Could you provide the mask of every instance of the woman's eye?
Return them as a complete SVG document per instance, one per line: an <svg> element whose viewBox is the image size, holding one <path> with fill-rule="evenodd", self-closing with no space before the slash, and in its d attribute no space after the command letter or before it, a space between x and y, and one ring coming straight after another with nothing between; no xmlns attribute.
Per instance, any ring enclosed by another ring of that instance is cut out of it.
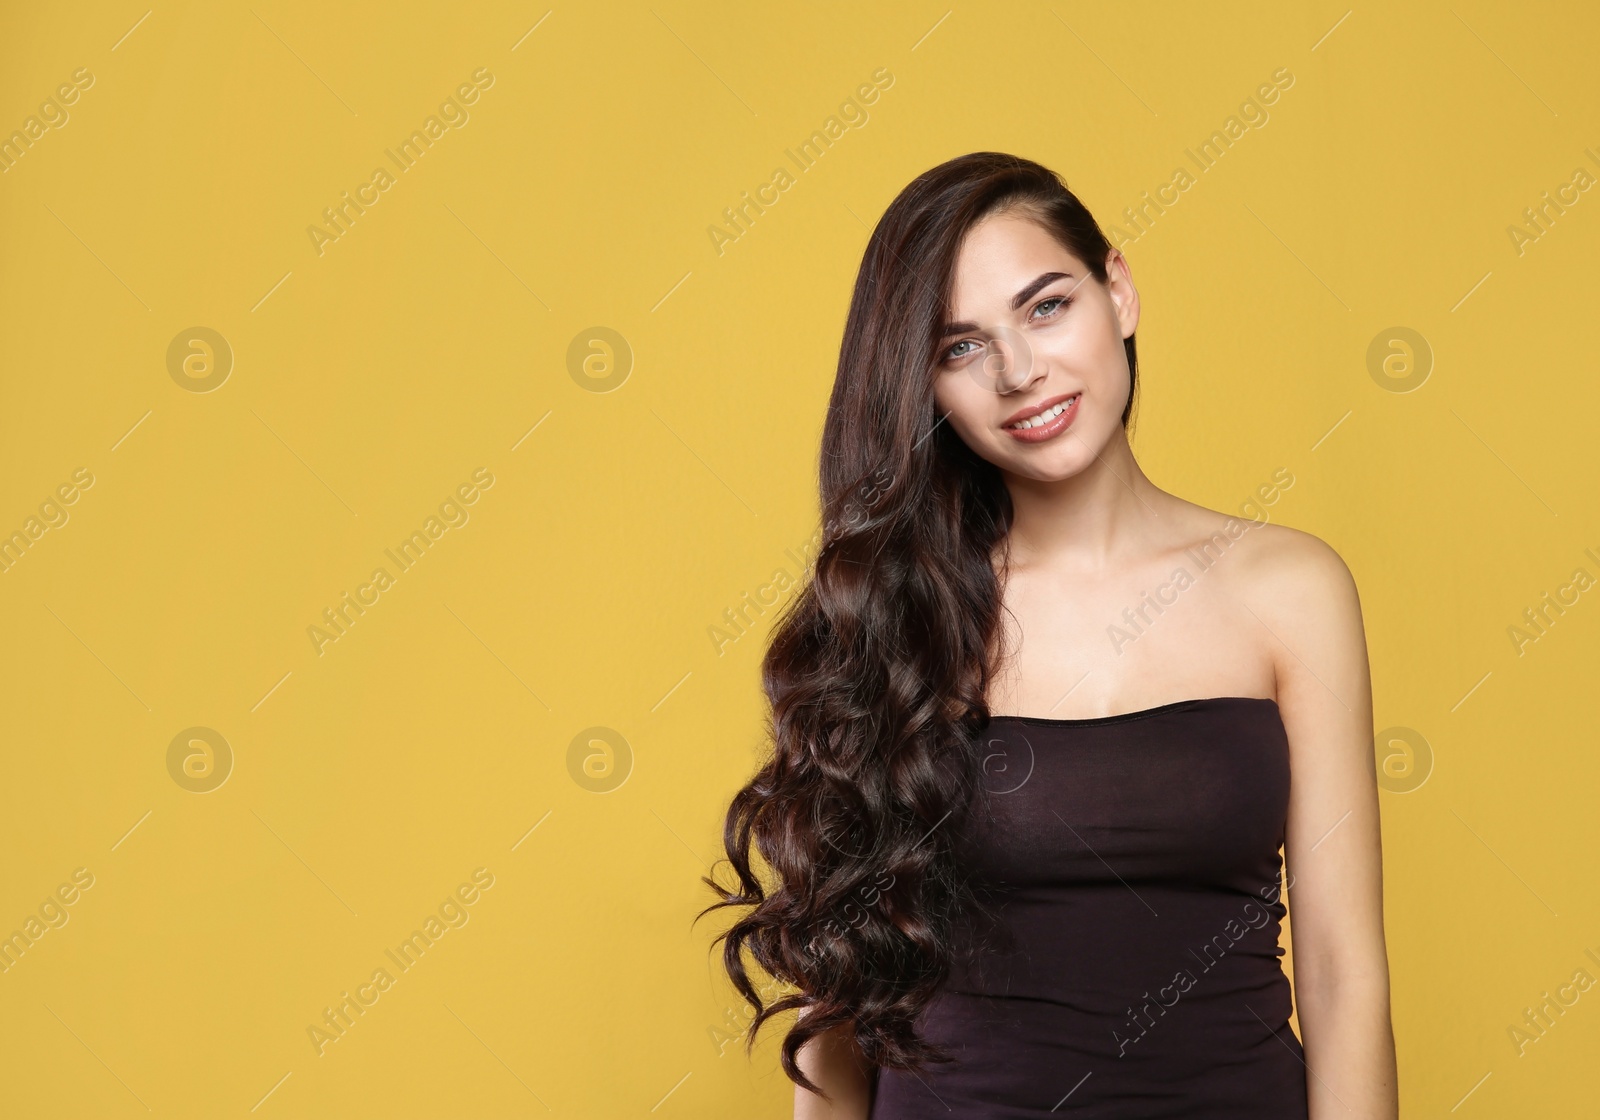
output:
<svg viewBox="0 0 1600 1120"><path fill-rule="evenodd" d="M1073 302L1070 296L1059 296L1045 299L1035 306L1031 318L1036 319L1052 317ZM973 340L967 339L955 344L945 352L943 360L949 362L968 356L973 350L962 351L958 348L965 346L976 347L977 343Z"/></svg>

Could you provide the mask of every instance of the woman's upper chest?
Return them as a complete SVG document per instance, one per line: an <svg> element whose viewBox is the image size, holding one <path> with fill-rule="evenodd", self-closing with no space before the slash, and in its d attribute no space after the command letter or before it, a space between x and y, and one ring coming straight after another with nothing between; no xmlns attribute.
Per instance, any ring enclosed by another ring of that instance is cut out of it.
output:
<svg viewBox="0 0 1600 1120"><path fill-rule="evenodd" d="M1050 572L1024 572L1011 575L1004 590L1002 618L1006 656L998 662L989 697L991 712L1062 717L1095 716L1149 707L1176 699L1209 695L1273 695L1276 691L1273 638L1249 606L1249 592L1220 557L1203 566L1204 557L1185 553L1176 558L1094 578L1073 578Z"/></svg>

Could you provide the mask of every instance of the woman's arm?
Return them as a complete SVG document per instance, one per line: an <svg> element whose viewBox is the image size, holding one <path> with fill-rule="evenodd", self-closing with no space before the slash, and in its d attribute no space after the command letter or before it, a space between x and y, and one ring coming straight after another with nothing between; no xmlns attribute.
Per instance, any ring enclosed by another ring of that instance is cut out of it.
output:
<svg viewBox="0 0 1600 1120"><path fill-rule="evenodd" d="M1294 989L1305 1055L1310 1120L1390 1120L1398 1115L1397 1075L1384 930L1379 806L1375 771L1370 673L1358 594L1346 565L1328 545L1312 535L1288 529L1264 555L1251 606L1275 647L1279 703L1290 746L1292 779L1286 841Z"/></svg>
<svg viewBox="0 0 1600 1120"><path fill-rule="evenodd" d="M811 1039L797 1054L797 1063L805 1075L825 1091L832 1099L831 1103L797 1085L795 1090L794 1120L868 1120L871 1095L871 1072L865 1064L846 1027L841 1026Z"/></svg>

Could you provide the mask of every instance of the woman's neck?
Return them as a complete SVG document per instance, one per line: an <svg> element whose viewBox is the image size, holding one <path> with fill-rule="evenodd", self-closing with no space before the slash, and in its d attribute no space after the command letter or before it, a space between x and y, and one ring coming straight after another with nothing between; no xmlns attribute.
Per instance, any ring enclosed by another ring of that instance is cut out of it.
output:
<svg viewBox="0 0 1600 1120"><path fill-rule="evenodd" d="M1004 477L1014 509L1009 541L1012 568L1045 567L1087 573L1102 572L1140 549L1156 528L1170 496L1149 481L1134 458L1123 428L1080 473L1059 481L1045 481L1008 474Z"/></svg>

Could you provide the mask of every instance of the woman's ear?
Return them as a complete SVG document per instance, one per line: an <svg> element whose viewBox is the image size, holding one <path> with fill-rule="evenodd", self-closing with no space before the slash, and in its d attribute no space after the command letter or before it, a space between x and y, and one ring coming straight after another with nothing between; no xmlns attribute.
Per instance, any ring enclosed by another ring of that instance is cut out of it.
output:
<svg viewBox="0 0 1600 1120"><path fill-rule="evenodd" d="M1133 284L1128 263L1124 255L1114 248L1108 251L1105 265L1107 274L1106 287L1115 308L1121 334L1124 339L1132 336L1136 330L1140 310L1138 293Z"/></svg>

